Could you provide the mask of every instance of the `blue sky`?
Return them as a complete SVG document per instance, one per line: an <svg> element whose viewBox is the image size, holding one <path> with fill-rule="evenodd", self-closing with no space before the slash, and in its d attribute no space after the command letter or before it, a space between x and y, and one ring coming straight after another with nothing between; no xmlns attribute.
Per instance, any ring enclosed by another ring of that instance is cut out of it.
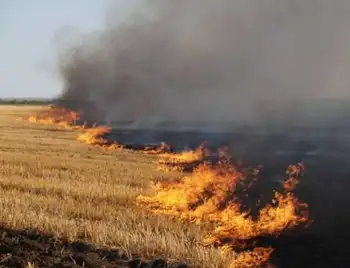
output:
<svg viewBox="0 0 350 268"><path fill-rule="evenodd" d="M58 44L57 40L62 41L62 37L67 36L67 32L77 32L88 33L102 28L106 20L106 12L111 6L111 0L0 0L0 98L9 97L52 97L56 95L61 91L62 85L56 70L57 64ZM129 5L127 0L113 0L113 5L117 10L119 15L122 16Z"/></svg>

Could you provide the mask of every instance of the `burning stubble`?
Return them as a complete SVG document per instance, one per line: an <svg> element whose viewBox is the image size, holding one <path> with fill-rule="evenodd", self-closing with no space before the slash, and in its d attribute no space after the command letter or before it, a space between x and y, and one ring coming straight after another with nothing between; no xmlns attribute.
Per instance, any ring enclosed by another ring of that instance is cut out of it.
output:
<svg viewBox="0 0 350 268"><path fill-rule="evenodd" d="M312 106L320 100L332 98L343 99L349 96L349 76L347 72L350 68L349 43L350 3L345 0L220 0L216 1L202 0L156 1L139 1L132 14L122 23L113 23L113 15L103 31L93 33L73 49L74 53L61 59L61 73L66 86L59 102L69 108L83 112L85 119L94 120L127 120L152 124L164 121L199 121L290 122L331 121L332 116L338 117L346 113L339 109L328 113L326 119L323 104Z"/></svg>

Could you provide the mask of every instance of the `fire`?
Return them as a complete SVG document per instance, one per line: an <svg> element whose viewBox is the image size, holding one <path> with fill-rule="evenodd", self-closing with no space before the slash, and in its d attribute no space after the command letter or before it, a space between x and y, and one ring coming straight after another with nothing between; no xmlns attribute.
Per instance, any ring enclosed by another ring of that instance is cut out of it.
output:
<svg viewBox="0 0 350 268"><path fill-rule="evenodd" d="M211 223L216 227L208 229L208 234L203 241L203 245L212 245L225 248L229 245L232 249L243 248L252 239L265 236L277 236L287 228L292 228L308 221L307 214L307 205L299 202L289 187L283 182L284 189L282 193L276 191L273 198L272 202L261 209L256 219L247 211L242 211L241 204L238 198L239 194L248 190L255 178L245 171L233 165L227 155L222 155L220 161L216 164L204 163L197 167L192 174L184 176L181 180L155 184L155 194L151 196L139 196L136 201L138 205L145 207L157 214L163 214L198 224L206 224ZM270 249L244 252L234 259L231 267L255 267L265 262L271 253ZM304 166L299 164L288 167L287 176L286 182L297 184ZM253 262L253 266L238 266L242 262L246 263Z"/></svg>
<svg viewBox="0 0 350 268"><path fill-rule="evenodd" d="M145 154L154 155L164 154L170 152L170 146L164 142L160 142L162 143L157 147L156 148L150 147L146 147L144 148L144 152Z"/></svg>
<svg viewBox="0 0 350 268"><path fill-rule="evenodd" d="M69 129L71 128L75 129L76 128L81 128L81 126L76 126L76 121L80 119L80 113L66 109L66 108L55 106L51 106L50 109L41 111L28 117L28 121L32 123L37 123L47 125L56 125L61 128L65 128Z"/></svg>
<svg viewBox="0 0 350 268"><path fill-rule="evenodd" d="M102 145L107 143L107 140L101 137L102 136L111 132L111 130L109 127L101 126L99 127L94 127L86 129L85 130L82 134L79 135L77 139L91 145L97 145L101 144Z"/></svg>
<svg viewBox="0 0 350 268"><path fill-rule="evenodd" d="M299 178L301 174L299 173L303 170L300 167L296 166L290 166L286 173L288 177L288 179L283 182L283 186L286 191L293 191L299 183Z"/></svg>
<svg viewBox="0 0 350 268"><path fill-rule="evenodd" d="M76 121L81 118L81 114L67 109L62 107L54 106L49 108L51 109L41 111L28 117L28 121L34 123L49 125L54 125L60 128L75 130L83 130L83 132L77 136L77 140L85 142L87 144L92 145L99 146L105 149L112 150L118 150L122 148L126 148L128 146L123 145L116 141L110 142L103 136L112 132L111 128L107 126L94 126L90 128L86 128L86 124L78 125ZM133 149L140 150L147 154L162 154L170 151L170 146L162 142L159 147L151 147L131 148Z"/></svg>
<svg viewBox="0 0 350 268"><path fill-rule="evenodd" d="M78 135L77 139L91 145L98 145L104 148L111 149L119 149L123 146L117 142L110 143L102 136L111 132L111 128L104 126L94 126L90 128L86 128L86 124L78 125L76 121L80 119L81 116L80 113L75 112L62 107L52 106L50 109L42 111L28 117L28 122L50 125L55 125L60 128L76 130L83 130L83 132Z"/></svg>
<svg viewBox="0 0 350 268"><path fill-rule="evenodd" d="M87 128L85 123L82 125L78 125L77 122L81 117L80 113L72 111L62 107L55 106L51 106L50 109L41 111L28 117L28 121L33 123L37 123L47 125L54 125L60 128L75 130L83 130L83 132L77 136L77 140L85 142L87 144L92 145L99 146L105 149L114 150L125 149L129 148L135 150L140 150L147 154L164 154L170 152L170 146L163 142L157 147L150 147L144 146L138 147L123 145L116 141L111 142L107 140L104 136L112 131L110 127L106 126L94 126L90 128Z"/></svg>
<svg viewBox="0 0 350 268"><path fill-rule="evenodd" d="M253 251L248 251L242 252L236 255L236 256L232 261L229 267L230 268L250 268L257 267L257 265L266 264L268 261L274 249L270 248L264 248L260 247L258 248L254 248ZM269 267L273 267L272 265Z"/></svg>
<svg viewBox="0 0 350 268"><path fill-rule="evenodd" d="M158 170L165 171L169 171L173 170L178 171L182 171L185 167L199 162L203 160L206 155L208 155L208 152L206 148L205 149L205 144L203 144L199 146L194 150L185 151L180 153L164 153L159 155L160 159L158 161Z"/></svg>
<svg viewBox="0 0 350 268"><path fill-rule="evenodd" d="M111 128L106 126L96 126L94 127L83 130L85 131L77 137L77 140L85 142L86 144L93 145L101 146L101 147L112 150L115 149L119 149L123 147L120 143L116 142L109 142L106 138L102 137L106 134L112 133L111 132Z"/></svg>
<svg viewBox="0 0 350 268"><path fill-rule="evenodd" d="M206 216L217 210L216 208L228 192L244 179L244 175L227 165L225 161L221 161L215 168L207 163L201 165L195 169L193 174L184 177L182 181L157 184L156 187L157 194L153 197L141 196L137 200L148 206L157 212L165 214L179 217L185 220L200 222L206 218ZM205 199L205 203L201 202Z"/></svg>
<svg viewBox="0 0 350 268"><path fill-rule="evenodd" d="M50 125L54 124L54 119L50 117L48 118L40 118L40 117L35 115L31 115L30 117L29 115L28 121L32 123L48 124Z"/></svg>
<svg viewBox="0 0 350 268"><path fill-rule="evenodd" d="M214 214L214 220L219 223L217 227L212 234L209 235L204 241L209 244L221 244L223 240L232 239L246 240L255 237L270 235L278 235L285 229L295 227L300 224L308 221L307 214L307 205L298 201L294 194L290 192L290 188L285 188L283 193L275 192L274 197L271 204L268 204L260 210L257 220L253 220L251 216L246 213L241 213L239 205L237 202L232 202L224 209L219 212ZM287 173L290 177L285 181L289 181L292 177L295 181L299 181L298 177L303 169L303 165L299 164L290 166Z"/></svg>

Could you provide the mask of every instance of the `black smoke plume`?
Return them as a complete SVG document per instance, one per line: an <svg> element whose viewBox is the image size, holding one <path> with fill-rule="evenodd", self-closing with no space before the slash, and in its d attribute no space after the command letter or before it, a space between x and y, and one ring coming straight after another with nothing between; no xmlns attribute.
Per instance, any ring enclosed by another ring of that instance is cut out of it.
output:
<svg viewBox="0 0 350 268"><path fill-rule="evenodd" d="M346 0L174 0L163 1L155 0L136 3L133 14L126 20L113 23L113 12L103 31L95 32L71 49L61 60L60 68L65 87L60 99L60 103L76 110L82 110L86 119L99 120L145 122L152 124L165 121L192 122L228 122L293 123L328 122L345 117L347 113L339 101L349 97L350 73L350 2Z"/></svg>

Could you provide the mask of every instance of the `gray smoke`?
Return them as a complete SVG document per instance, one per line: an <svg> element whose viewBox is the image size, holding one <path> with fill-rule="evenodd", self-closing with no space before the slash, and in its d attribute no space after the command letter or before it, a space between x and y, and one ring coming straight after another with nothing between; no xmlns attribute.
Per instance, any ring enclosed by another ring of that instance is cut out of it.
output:
<svg viewBox="0 0 350 268"><path fill-rule="evenodd" d="M136 5L133 15L122 23L110 17L103 31L93 33L61 59L61 73L66 84L60 102L68 107L82 111L88 120L129 120L137 122L186 121L297 122L315 120L329 120L342 117L347 114L336 101L335 110L322 100L347 99L350 94L350 1L346 0L167 0L142 1Z"/></svg>

